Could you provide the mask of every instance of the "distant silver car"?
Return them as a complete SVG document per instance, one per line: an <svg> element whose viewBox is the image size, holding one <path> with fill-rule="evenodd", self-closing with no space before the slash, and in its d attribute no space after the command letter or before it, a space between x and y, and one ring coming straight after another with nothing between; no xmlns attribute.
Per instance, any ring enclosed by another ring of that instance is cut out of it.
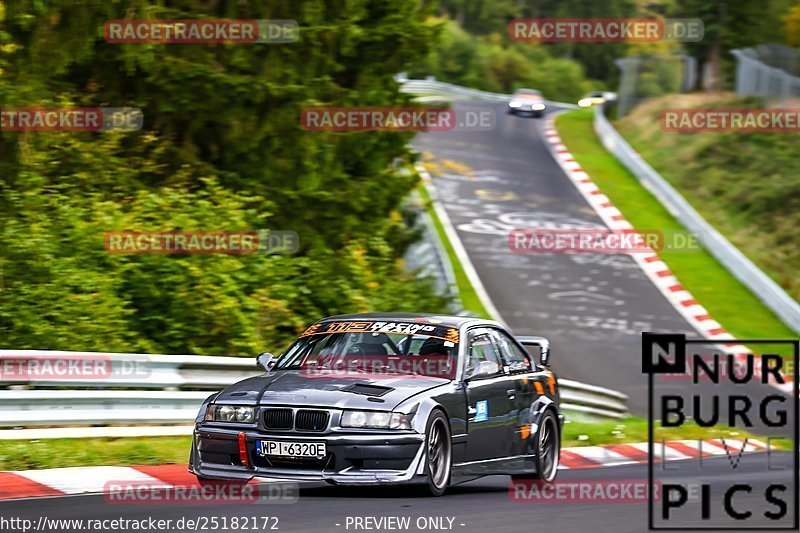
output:
<svg viewBox="0 0 800 533"><path fill-rule="evenodd" d="M527 113L537 118L542 116L546 108L541 92L537 90L523 88L515 91L508 103L508 113L515 114Z"/></svg>

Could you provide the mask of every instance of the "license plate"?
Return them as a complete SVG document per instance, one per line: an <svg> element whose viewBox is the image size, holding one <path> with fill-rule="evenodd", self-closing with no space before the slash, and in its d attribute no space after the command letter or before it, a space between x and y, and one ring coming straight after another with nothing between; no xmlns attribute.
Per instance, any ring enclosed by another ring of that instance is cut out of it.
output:
<svg viewBox="0 0 800 533"><path fill-rule="evenodd" d="M290 442L262 440L256 440L256 451L259 455L266 456L302 457L324 457L326 454L326 443Z"/></svg>

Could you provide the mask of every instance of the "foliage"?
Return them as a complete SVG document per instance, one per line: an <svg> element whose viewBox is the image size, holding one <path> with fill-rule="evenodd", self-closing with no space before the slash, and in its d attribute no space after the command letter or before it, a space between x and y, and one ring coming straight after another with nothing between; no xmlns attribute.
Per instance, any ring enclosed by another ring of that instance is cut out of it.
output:
<svg viewBox="0 0 800 533"><path fill-rule="evenodd" d="M720 83L723 79L732 80L735 62L729 51L733 49L771 42L780 42L784 40L782 19L790 9L790 0L676 0L671 16L679 18L685 17L702 19L704 26L704 39L695 43L686 43L686 50L698 59L698 72L702 73L705 66L710 67L711 74L720 76ZM722 85L716 87L712 85L710 89L719 89Z"/></svg>
<svg viewBox="0 0 800 533"><path fill-rule="evenodd" d="M0 330L6 348L107 350L246 355L279 348L307 324L327 314L373 310L441 311L446 303L431 294L430 284L404 271L400 257L412 237L399 205L415 184L415 177L398 173L396 162L411 159L405 146L410 134L365 132L340 134L305 131L298 122L304 106L407 106L392 76L425 55L436 36L417 0L371 0L327 2L320 0L209 4L196 1L170 3L130 0L107 2L70 2L17 0L0 9L0 99L5 107L133 106L142 108L146 122L141 132L0 132ZM162 18L296 19L301 26L300 41L291 44L111 45L102 40L103 22L120 18ZM294 230L300 235L300 252L294 256L226 256L110 255L103 249L103 232L111 230L250 230L256 229Z"/></svg>
<svg viewBox="0 0 800 533"><path fill-rule="evenodd" d="M635 16L636 6L632 0L608 0L601 2L593 0L537 0L526 2L511 0L441 0L440 12L453 19L470 34L484 36L494 33L501 33L506 40L506 26L513 18L599 18L630 17ZM541 48L549 53L549 57L577 62L590 78L612 83L616 78L617 70L613 63L616 58L625 55L626 43L572 43L549 43ZM525 47L531 47L532 43L522 43Z"/></svg>
<svg viewBox="0 0 800 533"><path fill-rule="evenodd" d="M535 43L509 41L505 33L497 33L484 36L475 36L468 33L452 20L443 20L441 42L424 61L414 66L409 72L412 78L432 75L441 80L483 90L508 93L519 87L529 87L541 90L547 99L573 101L596 86L586 80L581 66L573 60L553 58L543 46Z"/></svg>
<svg viewBox="0 0 800 533"><path fill-rule="evenodd" d="M800 223L800 162L796 155L800 149L800 140L795 134L758 132L673 133L665 135L658 127L658 116L663 109L676 106L672 97L654 101L638 109L620 122L621 130L643 156L680 190L689 195L696 208L722 233L771 276L795 298L800 300L800 277L795 266L800 259L800 235L797 230ZM683 97L683 106L693 108L722 107L759 109L763 104L754 99L740 100L728 94L705 97Z"/></svg>
<svg viewBox="0 0 800 533"><path fill-rule="evenodd" d="M787 46L800 47L800 1L797 1L791 8L784 18L785 31L787 36L786 41Z"/></svg>

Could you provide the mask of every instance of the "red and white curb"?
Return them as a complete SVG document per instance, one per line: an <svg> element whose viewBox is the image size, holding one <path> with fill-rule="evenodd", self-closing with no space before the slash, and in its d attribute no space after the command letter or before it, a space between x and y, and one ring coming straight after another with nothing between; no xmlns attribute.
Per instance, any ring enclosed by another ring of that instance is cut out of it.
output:
<svg viewBox="0 0 800 533"><path fill-rule="evenodd" d="M718 322L713 319L710 314L683 286L667 266L652 249L642 253L631 253L632 257L675 309L705 338L720 342L720 346L725 353L733 354L738 360L744 361L750 350L746 347L735 342L735 338ZM560 138L554 125L554 119L551 115L545 120L544 133L551 152L557 162L582 195L606 225L613 230L634 230L633 226L613 204L575 160ZM787 393L793 392L793 383L788 378L784 384L774 383L770 375L772 385ZM760 368L756 367L755 372L760 378ZM754 365L758 363L757 358Z"/></svg>
<svg viewBox="0 0 800 533"><path fill-rule="evenodd" d="M19 471L8 471L0 472L0 500L87 494L103 494L112 485L160 488L200 487L196 477L188 472L186 464L138 466L131 467L109 466L76 467ZM262 484L279 480L264 479L256 481Z"/></svg>
<svg viewBox="0 0 800 533"><path fill-rule="evenodd" d="M21 471L0 472L0 500L26 499L31 498L105 493L110 485L132 486L158 488L200 487L196 478L187 471L186 465L160 465L131 467L111 466L78 467ZM603 446L592 446L565 448L561 450L559 469L572 469L606 467L646 463L648 456L648 443L635 443ZM739 454L768 450L768 444L751 438L746 441L725 439L700 441L673 441L654 444L654 459L658 461L692 459L692 458L729 455L736 458ZM283 480L272 479L254 480L259 483L278 483Z"/></svg>
<svg viewBox="0 0 800 533"><path fill-rule="evenodd" d="M762 441L748 438L746 442L738 439L731 439L691 440L668 441L664 443L654 443L654 461L695 459L701 457L723 456L727 454L732 457L736 457L741 453L748 453L768 450L769 445ZM603 467L648 463L648 443L642 443L576 447L562 449L559 468L566 469Z"/></svg>

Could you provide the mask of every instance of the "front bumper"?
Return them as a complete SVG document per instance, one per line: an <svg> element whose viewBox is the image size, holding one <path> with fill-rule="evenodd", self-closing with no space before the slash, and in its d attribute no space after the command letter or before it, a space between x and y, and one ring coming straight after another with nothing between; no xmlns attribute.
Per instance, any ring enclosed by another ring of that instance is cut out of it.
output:
<svg viewBox="0 0 800 533"><path fill-rule="evenodd" d="M249 467L239 461L238 435L240 431L216 428L195 428L189 470L197 476L209 479L224 479L247 480L257 477L302 481L321 481L338 485L392 485L415 482L419 476L424 474L424 435L409 431L399 432L352 433L316 435L302 433L262 433L254 430L246 431L246 447ZM269 440L299 442L325 442L327 455L320 459L266 458L255 453L255 440Z"/></svg>
<svg viewBox="0 0 800 533"><path fill-rule="evenodd" d="M523 105L525 106L515 107L508 106L509 111L519 113L542 114L545 112L546 108L537 109L533 109L532 105Z"/></svg>

